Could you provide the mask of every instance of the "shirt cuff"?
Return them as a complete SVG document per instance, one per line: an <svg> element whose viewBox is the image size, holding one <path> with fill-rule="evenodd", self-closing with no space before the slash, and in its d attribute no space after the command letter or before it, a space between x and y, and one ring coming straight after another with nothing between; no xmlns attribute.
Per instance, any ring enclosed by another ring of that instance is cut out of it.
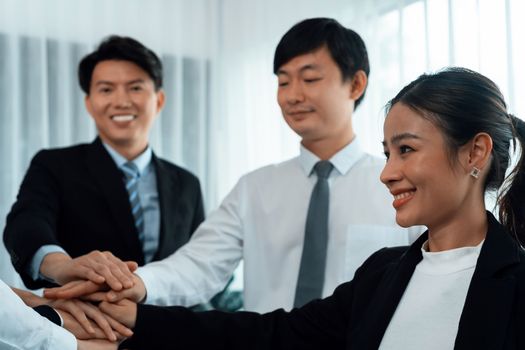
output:
<svg viewBox="0 0 525 350"><path fill-rule="evenodd" d="M62 253L69 256L64 249L57 245L45 245L40 247L37 251L33 257L29 266L29 271L28 271L30 275L34 281L41 280L46 280L53 283L56 282L40 273L40 268L43 261L46 255L53 253Z"/></svg>
<svg viewBox="0 0 525 350"><path fill-rule="evenodd" d="M45 305L40 305L33 308L37 313L46 318L53 323L58 326L63 327L63 320L60 314L55 309L48 305L43 304Z"/></svg>

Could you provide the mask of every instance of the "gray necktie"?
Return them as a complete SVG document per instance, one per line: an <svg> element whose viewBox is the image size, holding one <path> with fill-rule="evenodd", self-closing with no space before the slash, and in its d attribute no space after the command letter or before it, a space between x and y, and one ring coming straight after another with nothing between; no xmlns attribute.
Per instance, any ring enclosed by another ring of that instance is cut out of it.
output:
<svg viewBox="0 0 525 350"><path fill-rule="evenodd" d="M300 307L310 301L321 297L324 281L328 236L329 193L328 177L334 166L328 161L320 161L315 165L314 170L317 174L318 178L317 182L312 192L306 222L303 249L294 304L295 307Z"/></svg>
<svg viewBox="0 0 525 350"><path fill-rule="evenodd" d="M138 169L136 165L132 162L127 162L120 167L125 177L125 184L128 194L134 220L139 236L139 239L143 244L144 240L144 218L139 196L138 189L138 181L140 174Z"/></svg>

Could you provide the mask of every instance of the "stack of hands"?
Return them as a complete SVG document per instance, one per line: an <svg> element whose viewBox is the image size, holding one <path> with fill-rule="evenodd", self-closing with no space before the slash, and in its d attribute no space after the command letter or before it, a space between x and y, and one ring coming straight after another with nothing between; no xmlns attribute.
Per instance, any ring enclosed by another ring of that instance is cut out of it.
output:
<svg viewBox="0 0 525 350"><path fill-rule="evenodd" d="M94 251L86 255L73 259L61 253L54 253L47 255L41 266L41 274L55 281L60 287L45 289L43 298L28 293L24 299L29 306L34 306L45 304L52 306L62 317L64 321L64 327L74 334L78 340L78 349L117 349L120 342L133 334L132 330L135 325L137 309L136 303L143 301L147 295L143 282L134 272L138 267L137 263L130 261L123 262L109 252Z"/></svg>

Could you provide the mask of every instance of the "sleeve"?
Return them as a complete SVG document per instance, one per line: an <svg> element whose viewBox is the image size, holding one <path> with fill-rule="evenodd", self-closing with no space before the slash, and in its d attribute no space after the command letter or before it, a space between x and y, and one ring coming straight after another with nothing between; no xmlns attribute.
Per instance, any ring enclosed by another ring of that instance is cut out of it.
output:
<svg viewBox="0 0 525 350"><path fill-rule="evenodd" d="M346 334L349 318L353 287L351 281L337 288L332 296L322 300L313 301L301 308L286 312L281 309L263 315L250 312L227 313L218 311L194 312L182 307L161 307L149 305L138 305L137 321L133 337L124 344L124 348L137 349L148 348L163 349L208 348L229 350L242 349L270 349L274 350L305 349L343 349L346 342Z"/></svg>
<svg viewBox="0 0 525 350"><path fill-rule="evenodd" d="M26 306L18 296L4 283L0 280L0 318L2 322L0 329L0 348L8 350L15 349L19 350L32 349L50 350L54 349L77 350L77 343L75 338L72 334L43 317L32 309Z"/></svg>
<svg viewBox="0 0 525 350"><path fill-rule="evenodd" d="M374 292L390 262L400 257L407 247L381 249L369 257L357 271L354 279L339 286L330 297L320 300L315 300L298 309L294 309L289 312L280 309L263 315L251 312L239 312L229 313L217 311L193 312L183 307L163 307L139 304L137 308L137 317L133 336L123 344L123 348L136 349L150 348L162 349L210 348L227 350L246 349L267 350L314 349L343 349L348 347L349 338L349 330L362 324L367 314L367 306L372 304Z"/></svg>
<svg viewBox="0 0 525 350"><path fill-rule="evenodd" d="M59 245L56 235L56 225L60 210L59 203L59 187L57 178L49 165L51 161L47 155L49 151L40 151L33 159L21 185L16 201L7 217L3 236L5 245L10 255L15 270L19 273L27 287L34 289L49 286L47 282L40 280L34 281L30 274L30 263L38 249L45 245Z"/></svg>
<svg viewBox="0 0 525 350"><path fill-rule="evenodd" d="M150 263L138 269L137 274L144 282L147 293L146 303L158 305L174 305L191 306L209 301L216 294L222 290L232 275L242 257L243 251L243 237L242 210L244 190L241 180L224 200L216 211L210 214L209 218L199 226L188 243L174 253L163 260Z"/></svg>
<svg viewBox="0 0 525 350"><path fill-rule="evenodd" d="M203 197L199 180L197 179L196 178L196 183L197 197L194 214L191 226L191 233L192 235L195 231L204 220L205 218L204 204Z"/></svg>

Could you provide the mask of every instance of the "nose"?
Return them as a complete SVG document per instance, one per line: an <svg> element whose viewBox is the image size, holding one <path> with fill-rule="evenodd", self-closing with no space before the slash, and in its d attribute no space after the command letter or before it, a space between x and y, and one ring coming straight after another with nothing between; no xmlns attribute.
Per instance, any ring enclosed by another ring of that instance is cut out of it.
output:
<svg viewBox="0 0 525 350"><path fill-rule="evenodd" d="M115 107L123 109L130 108L132 105L131 99L127 90L123 88L119 88L121 89L117 89L115 96Z"/></svg>
<svg viewBox="0 0 525 350"><path fill-rule="evenodd" d="M291 82L290 81L288 90L286 96L286 101L290 104L295 104L299 103L304 102L304 93L302 85L298 82Z"/></svg>
<svg viewBox="0 0 525 350"><path fill-rule="evenodd" d="M380 181L390 188L391 185L402 179L402 173L400 163L399 161L391 157L390 157L386 162L384 167L380 175Z"/></svg>

